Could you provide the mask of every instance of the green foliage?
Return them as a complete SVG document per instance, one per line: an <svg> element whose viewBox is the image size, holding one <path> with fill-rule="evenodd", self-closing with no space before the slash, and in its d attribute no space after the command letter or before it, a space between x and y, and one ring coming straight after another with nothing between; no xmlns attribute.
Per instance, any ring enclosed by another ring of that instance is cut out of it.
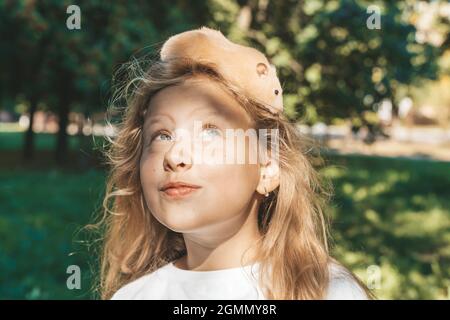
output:
<svg viewBox="0 0 450 320"><path fill-rule="evenodd" d="M104 110L109 91L109 81L114 70L134 54L156 53L158 46L170 35L203 25L219 28L233 40L255 46L265 52L277 66L288 98L287 104L288 114L293 118L304 116L306 122L361 115L384 98L394 98L397 85L411 83L418 79L434 77L436 70L435 61L441 51L424 44L415 43L415 29L412 23L411 1L320 0L310 1L268 1L258 5L251 1L223 0L159 2L155 1L107 3L99 0L78 2L82 16L81 30L68 30L64 24L68 16L65 10L71 1L30 2L22 0L1 2L0 9L2 42L0 46L0 62L3 72L0 78L3 107L11 105L11 99L21 94L27 97L34 93L46 93L38 99L57 111L61 106L61 86L67 85L66 95L72 108L88 113L94 110ZM377 5L382 11L380 30L370 30L365 26L369 14L365 11L369 5ZM247 14L249 24L242 22Z"/></svg>
<svg viewBox="0 0 450 320"><path fill-rule="evenodd" d="M69 1L53 1L31 2L22 0L0 2L1 21L0 30L5 37L0 46L2 70L6 70L1 80L3 90L2 97L14 96L19 93L27 93L29 89L46 92L39 100L49 102L53 109L58 110L60 106L59 87L68 85L69 102L71 106L83 111L105 110L105 96L108 90L108 82L118 64L125 62L136 52L146 53L154 51L154 46L173 33L180 32L195 26L205 13L204 4L200 1L193 1L198 11L190 11L189 2L179 1L170 4L163 2L149 1L137 3L133 2L78 1L77 5L81 8L81 30L71 30L66 27L66 20L69 16L65 9L73 3ZM15 75L16 81L10 82L11 75ZM20 80L33 79L32 83Z"/></svg>
<svg viewBox="0 0 450 320"><path fill-rule="evenodd" d="M2 72L0 76L0 107L13 110L16 102L21 99L30 102L30 114L43 107L57 113L61 129L66 128L70 111L82 112L87 118L95 111L105 111L111 94L109 81L117 66L127 61L139 50L141 54L155 53L154 46L170 34L194 27L197 19L201 19L204 11L202 2L195 1L198 11L189 12L188 1L178 1L174 3L150 1L133 2L77 1L81 13L81 29L69 30L66 26L66 21L70 15L65 12L72 1L0 1L0 28L3 40L0 44L0 68ZM66 160L67 147L65 130L60 130L55 155L60 163ZM31 150L30 145L25 145L26 150Z"/></svg>
<svg viewBox="0 0 450 320"><path fill-rule="evenodd" d="M436 71L435 59L439 56L439 51L427 45L415 43L415 28L409 20L411 13L406 9L408 2L340 0L326 1L316 1L301 1L294 3L287 1L269 1L266 7L250 5L252 20L250 26L244 32L252 44L264 51L279 68L285 91L289 99L287 105L287 114L294 119L300 118L305 122L312 124L320 120L328 122L335 118L359 117L365 124L363 114L367 111L373 111L377 104L386 98L395 99L398 85L404 83L409 84L421 78L434 78ZM369 5L378 5L381 10L381 29L369 30L366 25L369 14L365 11ZM222 23L222 27L232 29L227 23ZM219 1L228 3L233 1Z"/></svg>

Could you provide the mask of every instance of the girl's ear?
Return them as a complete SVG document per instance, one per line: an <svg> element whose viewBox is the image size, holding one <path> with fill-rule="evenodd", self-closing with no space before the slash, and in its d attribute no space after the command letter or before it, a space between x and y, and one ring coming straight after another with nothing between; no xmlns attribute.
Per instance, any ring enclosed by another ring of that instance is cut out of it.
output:
<svg viewBox="0 0 450 320"><path fill-rule="evenodd" d="M257 192L263 195L267 195L278 187L280 183L280 171L279 164L274 158L270 158L267 163L260 165L260 179L257 188Z"/></svg>

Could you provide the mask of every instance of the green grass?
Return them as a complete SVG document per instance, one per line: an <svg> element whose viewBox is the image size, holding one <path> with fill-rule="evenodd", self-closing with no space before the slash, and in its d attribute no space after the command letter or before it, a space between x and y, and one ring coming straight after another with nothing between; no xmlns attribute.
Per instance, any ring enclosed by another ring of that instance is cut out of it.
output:
<svg viewBox="0 0 450 320"><path fill-rule="evenodd" d="M21 150L22 146L24 142L25 132L0 132L0 150L5 151L10 151ZM35 134L35 148L38 150L52 150L56 144L56 134L39 133L41 134ZM69 146L70 149L76 149L79 145L79 141L77 136L68 136Z"/></svg>
<svg viewBox="0 0 450 320"><path fill-rule="evenodd" d="M50 169L56 166L55 155L55 149L57 138L55 134L40 133L34 135L35 157L31 160L25 161L23 158L23 147L25 136L25 132L2 132L0 127L0 167L6 168L22 166L39 170L43 168ZM94 136L69 136L67 137L68 145L68 157L66 167L70 168L76 166L80 168L85 168L90 165L99 165L99 154L105 141L104 137Z"/></svg>
<svg viewBox="0 0 450 320"><path fill-rule="evenodd" d="M328 167L322 172L333 181L335 196L331 213L333 219L334 239L335 244L334 253L340 260L354 271L363 279L370 282L371 270L366 268L374 264L380 271L380 287L374 291L377 296L386 299L440 299L449 298L450 282L450 163L426 161L357 156L331 157Z"/></svg>
<svg viewBox="0 0 450 320"><path fill-rule="evenodd" d="M94 262L83 246L78 244L76 233L79 229L89 222L95 208L99 206L99 201L105 177L101 172L93 170L81 173L52 170L43 172L23 170L2 170L0 174L0 236L2 249L0 253L0 298L21 299L74 299L89 298L92 279L90 264ZM78 265L81 269L82 281L80 290L68 290L66 286L67 270L68 265Z"/></svg>
<svg viewBox="0 0 450 320"><path fill-rule="evenodd" d="M450 164L430 161L352 156L328 156L328 166L321 171L334 183L335 195L330 212L333 219L334 255L364 280L370 281L367 267L374 265L381 271L380 288L374 291L379 298L390 299L429 299L448 298L450 271ZM0 298L24 299L83 299L93 297L90 293L93 277L89 266L96 258L76 242L76 231L89 222L95 209L99 207L104 185L105 172L98 169L64 169L51 166L10 165L19 161L12 161L20 144L13 144L14 136L5 137L2 132L0 139ZM82 274L82 290L68 290L66 286L66 268L74 264L80 266ZM39 146L37 158L49 151ZM9 140L10 145L4 148L4 140ZM7 167L2 160L9 158ZM43 141L50 137L39 137Z"/></svg>

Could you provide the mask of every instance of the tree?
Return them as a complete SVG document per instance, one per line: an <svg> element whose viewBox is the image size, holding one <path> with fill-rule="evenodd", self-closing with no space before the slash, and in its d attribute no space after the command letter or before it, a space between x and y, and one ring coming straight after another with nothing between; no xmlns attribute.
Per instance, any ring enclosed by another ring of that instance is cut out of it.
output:
<svg viewBox="0 0 450 320"><path fill-rule="evenodd" d="M415 41L415 26L403 15L408 2L348 0L314 1L239 1L227 0L225 5L215 7L223 10L225 19L215 22L216 26L224 28L227 33L237 39L241 39L267 53L278 69L283 83L286 113L293 119L301 119L310 124L319 121L331 122L336 118L357 118L365 125L375 130L366 116L367 112L374 112L378 104L384 99L391 99L395 106L397 86L401 84L409 84L421 78L435 78L436 66L434 62L438 53L436 49L426 44L420 44ZM379 7L381 15L381 29L371 30L367 28L366 22L370 15L366 10L371 4ZM240 26L232 21L248 21ZM216 4L225 1L211 1Z"/></svg>
<svg viewBox="0 0 450 320"><path fill-rule="evenodd" d="M25 1L4 1L0 5L2 39L9 40L1 42L2 67L1 88L0 93L3 101L9 101L10 109L19 96L29 103L30 126L26 134L24 154L31 158L33 146L33 134L32 127L33 115L40 105L45 104L48 109L57 113L59 120L59 128L55 150L55 157L59 163L64 163L67 155L67 128L69 111L74 110L81 112L87 117L95 110L105 111L109 93L107 89L112 75L117 66L126 61L135 53L153 52L157 44L170 34L183 31L183 29L197 27L194 21L207 15L203 1L177 1L173 3L150 1L108 3L99 0L78 2L81 12L81 29L69 30L66 26L66 21L69 16L65 11L71 3L67 1L50 0L43 2Z"/></svg>

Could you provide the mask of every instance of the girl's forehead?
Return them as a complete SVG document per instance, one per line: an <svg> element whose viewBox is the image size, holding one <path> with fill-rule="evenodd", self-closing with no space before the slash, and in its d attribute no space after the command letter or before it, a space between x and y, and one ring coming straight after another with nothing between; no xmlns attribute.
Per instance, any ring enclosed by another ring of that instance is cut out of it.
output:
<svg viewBox="0 0 450 320"><path fill-rule="evenodd" d="M197 78L190 78L179 84L167 87L159 91L150 101L150 105L153 110L157 111L175 103L179 105L183 105L187 107L195 107L191 104L213 107L218 107L218 105L227 106L232 108L236 108L238 104L236 100L227 93L217 82L207 79L195 77Z"/></svg>
<svg viewBox="0 0 450 320"><path fill-rule="evenodd" d="M250 117L236 99L217 82L205 77L199 77L190 78L180 84L167 87L161 90L151 98L148 108L147 117L155 117L162 114L178 115L181 119L185 117L189 117L193 114L201 115L202 113L207 114L213 113L223 116L229 120L233 120L241 122L251 122Z"/></svg>

